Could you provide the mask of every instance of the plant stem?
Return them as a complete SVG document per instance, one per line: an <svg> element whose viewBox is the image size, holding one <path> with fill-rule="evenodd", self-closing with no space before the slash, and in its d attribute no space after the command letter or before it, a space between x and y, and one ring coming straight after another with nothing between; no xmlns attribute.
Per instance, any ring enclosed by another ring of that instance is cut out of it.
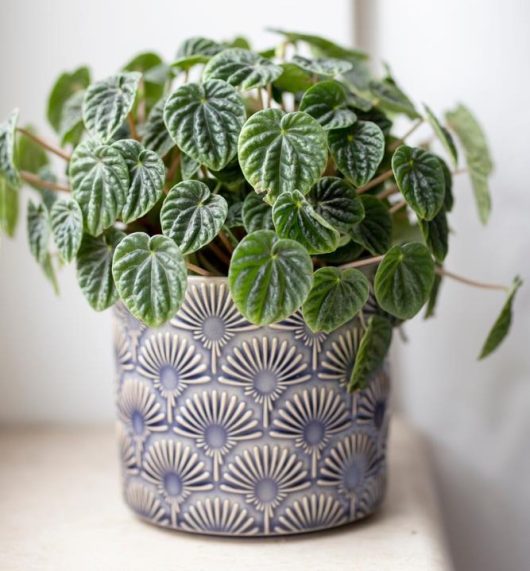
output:
<svg viewBox="0 0 530 571"><path fill-rule="evenodd" d="M68 162L71 159L71 155L68 153L50 143L49 143L40 137L23 128L17 128L18 132L32 140L47 150L55 154Z"/></svg>
<svg viewBox="0 0 530 571"><path fill-rule="evenodd" d="M397 186L392 186L376 195L378 199L384 199L393 194L399 192L399 190Z"/></svg>
<svg viewBox="0 0 530 571"><path fill-rule="evenodd" d="M273 100L272 89L272 85L270 82L268 85L267 83L268 102L268 107L271 108L273 107Z"/></svg>
<svg viewBox="0 0 530 571"><path fill-rule="evenodd" d="M208 245L217 258L222 262L228 266L230 263L230 258L226 254L218 245L211 241Z"/></svg>
<svg viewBox="0 0 530 571"><path fill-rule="evenodd" d="M229 253L231 255L234 249L234 247L230 240L227 237L223 231L221 231L218 235L219 238Z"/></svg>
<svg viewBox="0 0 530 571"><path fill-rule="evenodd" d="M423 123L423 118L421 118L416 121L406 133L399 139L393 142L388 148L389 151L392 152L405 142L407 138L415 132Z"/></svg>
<svg viewBox="0 0 530 571"><path fill-rule="evenodd" d="M404 200L401 201L393 205L389 210L390 213L392 214L398 211L403 207L406 206L407 202Z"/></svg>
<svg viewBox="0 0 530 571"><path fill-rule="evenodd" d="M376 264L382 261L384 257L383 255L363 259L348 263L340 266L340 268L354 268L366 266Z"/></svg>
<svg viewBox="0 0 530 571"><path fill-rule="evenodd" d="M223 226L223 230L226 234L228 238L231 242L234 247L238 246L239 241L232 231L226 226Z"/></svg>
<svg viewBox="0 0 530 571"><path fill-rule="evenodd" d="M138 141L139 140L139 136L136 127L132 113L129 113L128 118L128 122L131 138Z"/></svg>
<svg viewBox="0 0 530 571"><path fill-rule="evenodd" d="M436 272L438 275L447 277L473 287L502 291L509 291L509 287L504 285L484 283L464 277L444 269L443 267L436 267Z"/></svg>
<svg viewBox="0 0 530 571"><path fill-rule="evenodd" d="M456 175L465 174L469 171L468 170L467 168L461 168L459 169L455 169L452 173L452 175Z"/></svg>
<svg viewBox="0 0 530 571"><path fill-rule="evenodd" d="M37 186L41 188L55 191L70 192L71 189L67 186L45 180L38 176L30 172L26 171L21 171L20 176L24 181L32 185Z"/></svg>
<svg viewBox="0 0 530 571"><path fill-rule="evenodd" d="M181 159L181 156L179 152L176 152L168 170L166 174L166 182L165 189L166 195L169 190L169 187L175 175Z"/></svg>
<svg viewBox="0 0 530 571"><path fill-rule="evenodd" d="M385 181L393 176L393 172L391 168L376 177L363 186L359 187L357 190L357 194L361 194L367 191Z"/></svg>
<svg viewBox="0 0 530 571"><path fill-rule="evenodd" d="M258 88L259 101L260 103L261 109L265 109L265 104L263 94L263 90L260 88Z"/></svg>
<svg viewBox="0 0 530 571"><path fill-rule="evenodd" d="M137 119L140 124L145 122L146 109L145 92L145 84L143 76L142 76L139 83L138 91L139 97L139 101L137 109Z"/></svg>
<svg viewBox="0 0 530 571"><path fill-rule="evenodd" d="M186 262L186 265L188 269L199 275L206 276L211 276L212 274L206 270L190 262Z"/></svg>

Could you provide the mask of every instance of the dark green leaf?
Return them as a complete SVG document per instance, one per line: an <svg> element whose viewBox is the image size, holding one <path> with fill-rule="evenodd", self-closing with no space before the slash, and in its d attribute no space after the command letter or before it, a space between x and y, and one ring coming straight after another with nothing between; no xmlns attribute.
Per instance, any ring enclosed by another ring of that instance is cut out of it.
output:
<svg viewBox="0 0 530 571"><path fill-rule="evenodd" d="M75 93L84 91L90 85L90 73L88 68L83 66L71 72L66 72L60 75L52 88L48 99L47 110L47 116L48 120L56 132L60 133L61 124L61 120L63 113L63 109L66 103Z"/></svg>
<svg viewBox="0 0 530 571"><path fill-rule="evenodd" d="M83 219L81 210L77 202L70 198L58 200L54 203L50 213L51 226L55 243L57 247L62 260L69 263L76 255L80 246L83 233Z"/></svg>
<svg viewBox="0 0 530 571"><path fill-rule="evenodd" d="M262 199L263 197L254 192L250 192L245 198L242 209L242 218L245 228L248 233L254 232L258 230L270 230L274 229L274 226L272 218L272 207Z"/></svg>
<svg viewBox="0 0 530 571"><path fill-rule="evenodd" d="M364 195L359 198L364 206L365 215L362 221L353 227L351 234L353 241L365 247L371 254L376 255L383 254L391 247L392 229L392 221L386 205L374 196Z"/></svg>
<svg viewBox="0 0 530 571"><path fill-rule="evenodd" d="M387 79L380 81L371 81L369 86L372 93L376 98L377 102L376 104L386 110L399 113L403 113L409 117L414 119L420 117L413 104L409 98L405 94L397 85L394 81Z"/></svg>
<svg viewBox="0 0 530 571"><path fill-rule="evenodd" d="M15 233L18 221L19 213L19 193L18 189L10 185L4 178L0 177L0 232L5 233L8 237L13 237Z"/></svg>
<svg viewBox="0 0 530 571"><path fill-rule="evenodd" d="M291 62L305 71L311 74L327 77L335 77L343 74L351 70L352 66L350 62L341 59L329 58L309 59L298 55L294 55Z"/></svg>
<svg viewBox="0 0 530 571"><path fill-rule="evenodd" d="M306 112L318 121L326 130L343 128L348 127L354 123L357 118L354 112L347 107L347 98L345 90L341 83L333 80L318 83L306 91L300 104L300 111Z"/></svg>
<svg viewBox="0 0 530 571"><path fill-rule="evenodd" d="M155 152L163 158L175 145L165 125L163 114L166 100L161 98L152 109L147 119L145 126L142 142L146 148Z"/></svg>
<svg viewBox="0 0 530 571"><path fill-rule="evenodd" d="M235 202L228 207L227 217L225 221L225 226L230 229L244 226L242 216L243 202Z"/></svg>
<svg viewBox="0 0 530 571"><path fill-rule="evenodd" d="M343 245L338 247L334 252L318 255L319 259L323 260L330 264L344 264L358 259L364 250L363 246L351 240Z"/></svg>
<svg viewBox="0 0 530 571"><path fill-rule="evenodd" d="M449 229L445 210L442 208L434 218L430 221L418 219L418 222L425 241L437 262L443 262L448 252L448 247Z"/></svg>
<svg viewBox="0 0 530 571"><path fill-rule="evenodd" d="M280 90L295 93L306 91L312 84L312 75L303 70L297 65L290 63L283 63L279 66L282 68L282 73L276 81L272 84Z"/></svg>
<svg viewBox="0 0 530 571"><path fill-rule="evenodd" d="M242 172L237 158L236 158L225 167L219 171L213 170L210 169L210 173L219 181L221 182L227 187L231 189L237 189L245 180L244 176Z"/></svg>
<svg viewBox="0 0 530 571"><path fill-rule="evenodd" d="M20 183L19 175L15 163L15 136L16 124L18 117L18 109L12 111L7 120L0 124L0 177L4 178L8 184L14 187L18 187Z"/></svg>
<svg viewBox="0 0 530 571"><path fill-rule="evenodd" d="M451 134L443 127L438 119L427 105L423 104L426 112L427 119L438 139L449 155L455 168L458 162L458 153Z"/></svg>
<svg viewBox="0 0 530 571"><path fill-rule="evenodd" d="M28 203L27 216L27 225L28 239L31 253L41 265L48 255L48 247L51 231L49 213L46 207L42 202L38 206L30 200Z"/></svg>
<svg viewBox="0 0 530 571"><path fill-rule="evenodd" d="M432 318L435 314L435 309L438 299L442 279L441 274L435 273L435 277L433 285L430 292L425 311L424 319Z"/></svg>
<svg viewBox="0 0 530 571"><path fill-rule="evenodd" d="M441 164L444 177L445 187L444 204L443 208L444 208L446 212L450 212L453 208L454 204L454 198L452 190L453 182L452 174L446 162L442 158L438 156L438 158Z"/></svg>

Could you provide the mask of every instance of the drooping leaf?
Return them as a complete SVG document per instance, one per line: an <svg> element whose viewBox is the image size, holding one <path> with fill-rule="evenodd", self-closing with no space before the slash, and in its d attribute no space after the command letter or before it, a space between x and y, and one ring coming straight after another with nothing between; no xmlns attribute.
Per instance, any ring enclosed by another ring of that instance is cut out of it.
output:
<svg viewBox="0 0 530 571"><path fill-rule="evenodd" d="M280 239L273 231L261 230L247 235L239 244L234 251L229 271L229 286L232 297L238 309L250 322L260 325L266 325L286 318L302 305L311 287L312 277L312 263L309 254L298 242L286 239Z"/></svg>
<svg viewBox="0 0 530 571"><path fill-rule="evenodd" d="M374 286L376 298L382 309L401 319L410 319L420 310L427 300L434 282L434 263L428 249L421 243L412 242L404 245L395 245L387 253L377 269L374 282Z"/></svg>
<svg viewBox="0 0 530 571"><path fill-rule="evenodd" d="M3 177L0 177L0 231L10 237L14 236L18 222L19 214L19 193L18 189L9 184Z"/></svg>
<svg viewBox="0 0 530 571"><path fill-rule="evenodd" d="M262 199L263 197L254 192L250 192L244 199L242 210L242 218L245 229L249 233L259 230L273 230L274 226L272 218L272 207Z"/></svg>
<svg viewBox="0 0 530 571"><path fill-rule="evenodd" d="M361 339L358 350L356 354L355 362L348 388L350 392L366 387L370 378L383 364L391 344L392 336L392 324L386 319L378 315L372 315L368 321L368 325Z"/></svg>
<svg viewBox="0 0 530 571"><path fill-rule="evenodd" d="M451 172L446 162L442 158L438 156L442 169L444 176L445 188L444 203L443 207L446 212L450 212L453 208L454 204L454 198L452 190L453 180Z"/></svg>
<svg viewBox="0 0 530 571"><path fill-rule="evenodd" d="M15 136L16 124L18 117L18 108L11 112L6 121L0 123L0 177L3 177L12 187L18 187L20 183L19 175L16 167L14 158L15 148Z"/></svg>
<svg viewBox="0 0 530 571"><path fill-rule="evenodd" d="M376 99L376 104L384 109L392 112L403 113L413 119L420 117L413 104L407 96L399 87L395 82L387 78L381 81L371 81L369 85L370 90Z"/></svg>
<svg viewBox="0 0 530 571"><path fill-rule="evenodd" d="M380 128L374 123L366 121L357 121L348 128L329 131L328 140L330 150L339 170L358 187L367 183L374 175L384 155L385 145L384 135Z"/></svg>
<svg viewBox="0 0 530 571"><path fill-rule="evenodd" d="M155 104L149 114L145 125L142 142L146 148L155 152L162 158L175 146L175 144L168 131L165 124L163 115L166 99L162 99Z"/></svg>
<svg viewBox="0 0 530 571"><path fill-rule="evenodd" d="M298 55L294 55L291 62L309 73L316 75L327 77L335 77L343 74L352 69L352 64L346 60L333 58L327 58L311 59Z"/></svg>
<svg viewBox="0 0 530 571"><path fill-rule="evenodd" d="M306 300L303 305L303 315L306 323L313 332L322 331L329 333L350 320L359 312L367 301L369 296L369 281L363 273L353 268L341 270L333 267L326 267L315 271L312 287Z"/></svg>
<svg viewBox="0 0 530 571"><path fill-rule="evenodd" d="M433 317L435 314L435 309L437 304L440 288L442 282L442 278L440 274L435 273L435 277L428 300L426 306L424 317L426 319Z"/></svg>
<svg viewBox="0 0 530 571"><path fill-rule="evenodd" d="M187 271L183 256L175 242L166 236L158 235L151 237L141 231L126 236L118 245L114 253L112 267L114 280L121 299L131 313L150 327L157 327L172 318L183 302L187 282Z"/></svg>
<svg viewBox="0 0 530 571"><path fill-rule="evenodd" d="M27 209L27 225L28 239L30 250L32 254L39 264L43 263L48 255L48 246L51 233L49 212L43 202L37 205L30 199Z"/></svg>
<svg viewBox="0 0 530 571"><path fill-rule="evenodd" d="M512 320L513 304L516 293L523 283L520 277L518 275L514 280L505 302L499 315L496 320L487 337L482 348L479 358L481 360L488 356L497 349L497 348L508 335L511 325Z"/></svg>
<svg viewBox="0 0 530 571"><path fill-rule="evenodd" d="M424 104L427 119L438 139L449 155L455 168L458 162L458 152L452 137L448 131L440 122L436 116L428 106Z"/></svg>
<svg viewBox="0 0 530 571"><path fill-rule="evenodd" d="M158 154L153 151L145 149L139 142L131 139L124 139L114 143L112 147L118 150L125 160L128 169L129 179L129 186L121 213L121 219L126 223L132 222L150 211L162 196L166 172L165 166Z"/></svg>
<svg viewBox="0 0 530 571"><path fill-rule="evenodd" d="M277 109L266 109L256 113L247 120L241 132L238 151L241 168L247 180L258 193L266 193L266 200L272 204L281 193L296 190L307 193L323 171L327 162L327 148L325 132L317 121L307 114L302 112L283 113Z"/></svg>
<svg viewBox="0 0 530 571"><path fill-rule="evenodd" d="M56 295L59 295L59 285L58 280L56 275L56 271L53 263L53 259L50 253L48 253L43 261L40 265L43 272L46 278L52 286L53 290Z"/></svg>
<svg viewBox="0 0 530 571"><path fill-rule="evenodd" d="M358 224L364 217L364 209L362 201L357 196L355 189L347 180L336 177L323 177L312 187L308 197L316 212L320 215L330 224L339 231L345 233L349 233L354 225Z"/></svg>
<svg viewBox="0 0 530 571"><path fill-rule="evenodd" d="M226 201L222 196L211 193L207 185L199 181L188 180L178 184L171 189L164 201L160 215L163 233L175 241L183 254L188 254L201 248L213 240L222 227L226 219L228 207Z"/></svg>
<svg viewBox="0 0 530 571"><path fill-rule="evenodd" d="M66 72L60 75L52 88L48 99L47 108L47 117L49 122L56 132L60 133L61 123L61 119L63 115L63 110L66 103L73 95L79 92L83 92L90 84L90 72L87 67L83 66L71 72Z"/></svg>
<svg viewBox="0 0 530 571"><path fill-rule="evenodd" d="M337 230L315 211L311 204L300 191L295 190L290 192L284 192L277 199L272 210L272 215L275 228L279 237L295 240L303 245L310 254L333 252L337 248L339 241L339 234Z"/></svg>
<svg viewBox="0 0 530 571"><path fill-rule="evenodd" d="M270 60L260 56L256 53L245 49L236 48L232 48L223 51L214 56L205 67L203 74L204 81L216 79L223 80L235 87L240 87L245 90L249 90L266 86L276 80L282 73L282 68L274 63Z"/></svg>
<svg viewBox="0 0 530 571"><path fill-rule="evenodd" d="M177 54L177 58L182 58L196 55L213 56L223 49L223 45L213 40L202 37L192 37L185 40L179 47Z"/></svg>
<svg viewBox="0 0 530 571"><path fill-rule="evenodd" d="M301 101L299 109L307 113L317 120L326 130L343 128L348 127L354 123L357 118L354 112L348 108L348 101L345 89L341 83L332 80L317 83L306 91Z"/></svg>
<svg viewBox="0 0 530 571"><path fill-rule="evenodd" d="M425 241L436 261L442 263L447 255L448 251L448 246L449 230L447 218L445 210L442 208L434 218L430 221L418 219L418 223Z"/></svg>
<svg viewBox="0 0 530 571"><path fill-rule="evenodd" d="M395 152L392 158L392 168L399 189L407 202L420 218L427 220L432 220L443 206L445 197L445 177L439 159L431 153L422 149L401 145Z"/></svg>
<svg viewBox="0 0 530 571"><path fill-rule="evenodd" d="M279 65L282 69L282 74L274 81L273 86L281 90L293 93L297 93L305 91L312 86L312 76L298 66L292 63L287 62Z"/></svg>
<svg viewBox="0 0 530 571"><path fill-rule="evenodd" d="M351 232L352 240L366 248L373 255L378 255L383 254L391 247L392 229L392 221L388 209L383 202L373 196L363 195L360 199L364 208L365 216L359 223L354 226Z"/></svg>
<svg viewBox="0 0 530 571"><path fill-rule="evenodd" d="M124 233L114 228L111 228L100 236L94 237L88 234L84 234L76 258L77 276L80 287L91 307L97 311L101 311L113 305L118 299L118 293L115 286L112 271L112 262L114 251L121 240L125 237Z"/></svg>
<svg viewBox="0 0 530 571"><path fill-rule="evenodd" d="M73 260L79 249L83 234L83 219L81 210L77 202L70 198L56 200L51 210L50 215L51 227L54 239L56 245L62 260L67 263Z"/></svg>
<svg viewBox="0 0 530 571"><path fill-rule="evenodd" d="M87 129L92 136L104 143L108 142L126 119L133 106L141 75L139 72L122 72L92 84L86 90L82 109L84 122Z"/></svg>
<svg viewBox="0 0 530 571"><path fill-rule="evenodd" d="M167 100L164 110L164 121L171 136L180 148L194 159L212 169L219 170L229 163L236 154L238 138L245 119L245 109L241 97L234 87L221 80L210 80L200 85L192 83L180 86Z"/></svg>
<svg viewBox="0 0 530 571"><path fill-rule="evenodd" d="M127 165L118 149L105 145L99 145L91 140L87 140L76 147L69 166L69 172L73 190L73 195L80 205L83 215L86 230L95 237L115 222L121 213L129 186L129 177Z"/></svg>
<svg viewBox="0 0 530 571"><path fill-rule="evenodd" d="M85 95L85 91L81 90L76 92L67 99L64 103L61 114L58 131L60 137L61 145L71 144L76 146L81 138L84 128L82 112L82 108Z"/></svg>

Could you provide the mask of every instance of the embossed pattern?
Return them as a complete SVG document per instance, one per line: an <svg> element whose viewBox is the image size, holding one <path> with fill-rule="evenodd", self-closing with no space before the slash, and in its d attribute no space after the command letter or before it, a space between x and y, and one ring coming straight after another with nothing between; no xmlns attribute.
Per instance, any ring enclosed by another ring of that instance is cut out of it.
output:
<svg viewBox="0 0 530 571"><path fill-rule="evenodd" d="M386 485L386 441L388 430L389 381L385 371L378 372L365 389L352 395L344 389L354 363L361 334L357 321L350 322L331 334L311 334L299 312L272 327L257 327L247 322L232 303L225 278L190 278L184 305L168 325L154 330L141 325L119 304L115 310L115 349L117 368L118 439L126 502L137 515L157 525L198 533L239 536L280 535L307 532L341 525L370 515L383 501Z"/></svg>

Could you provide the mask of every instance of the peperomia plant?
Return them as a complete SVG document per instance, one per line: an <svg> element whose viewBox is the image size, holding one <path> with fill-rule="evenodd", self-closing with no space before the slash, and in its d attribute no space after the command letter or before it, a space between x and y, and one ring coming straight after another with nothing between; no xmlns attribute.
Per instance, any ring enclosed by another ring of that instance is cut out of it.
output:
<svg viewBox="0 0 530 571"><path fill-rule="evenodd" d="M279 48L254 52L243 38L223 44L204 38L190 38L179 47L176 61L168 64L153 52L138 55L114 76L93 83L86 66L60 76L49 97L47 115L60 140L60 147L46 142L29 127L18 127L16 110L0 127L0 223L9 236L16 227L20 186L29 184L37 193L37 201L29 201L27 221L30 250L54 285L57 266L76 260L79 284L90 305L99 312L121 300L134 316L155 328L170 319L180 307L186 290L187 275L227 276L232 297L240 312L255 325L281 321L300 308L310 330L329 332L356 317L364 330L349 388L362 386L388 353L393 328L415 315L427 304L426 316L432 316L441 281L445 276L473 285L507 291L507 300L483 347L480 358L492 353L509 331L514 294L521 284L517 277L511 288L474 282L444 269L449 239L448 215L453 208L452 176L463 171L470 175L481 222L487 222L490 210L488 177L493 167L484 134L471 112L461 105L445 114L445 124L425 105L420 112L387 71L381 80L371 74L366 55L315 36L282 31ZM407 143L411 134L427 123L431 132L415 147ZM49 165L49 151L67 163L58 179ZM455 134L467 166L460 169ZM444 152L446 159L431 150L433 143Z"/></svg>

